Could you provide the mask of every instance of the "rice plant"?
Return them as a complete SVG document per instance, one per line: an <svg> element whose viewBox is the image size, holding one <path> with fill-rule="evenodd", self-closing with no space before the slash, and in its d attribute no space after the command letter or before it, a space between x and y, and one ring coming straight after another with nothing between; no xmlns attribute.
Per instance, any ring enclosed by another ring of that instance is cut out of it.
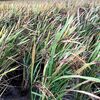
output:
<svg viewBox="0 0 100 100"><path fill-rule="evenodd" d="M15 78L19 75L21 76L21 80L19 81L21 90L30 90L28 100L68 100L66 99L73 100L88 100L95 99L99 100L100 90L100 7L97 5L88 5L88 4L81 7L69 6L64 7L64 8L52 6L48 9L43 11L35 10L35 12L32 8L28 9L25 7L9 7L5 6L4 10L0 10L0 97L2 97L8 86L12 85L11 83L12 77ZM21 70L22 70L22 73L16 74L9 77L9 74ZM74 10L68 10L72 8Z"/></svg>

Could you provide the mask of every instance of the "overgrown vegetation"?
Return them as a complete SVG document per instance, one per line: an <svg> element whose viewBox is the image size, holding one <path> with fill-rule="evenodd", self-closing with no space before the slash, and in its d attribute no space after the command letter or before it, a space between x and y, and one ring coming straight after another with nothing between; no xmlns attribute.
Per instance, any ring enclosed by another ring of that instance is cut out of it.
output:
<svg viewBox="0 0 100 100"><path fill-rule="evenodd" d="M65 8L60 9L55 7L51 7L51 9L43 11L35 12L32 9L28 10L26 8L22 8L18 9L14 8L9 9L0 11L0 96L2 96L8 86L9 86L12 79L18 77L18 74L12 75L12 77L9 77L9 74L17 71L21 69L23 73L18 73L22 78L21 82L22 84L21 88L24 89L29 88L31 96L30 100L62 100L67 99L71 100L71 98L74 100L99 100L100 90L100 7L95 5L91 6L88 5L83 7L79 7L73 14L69 9L69 11Z"/></svg>

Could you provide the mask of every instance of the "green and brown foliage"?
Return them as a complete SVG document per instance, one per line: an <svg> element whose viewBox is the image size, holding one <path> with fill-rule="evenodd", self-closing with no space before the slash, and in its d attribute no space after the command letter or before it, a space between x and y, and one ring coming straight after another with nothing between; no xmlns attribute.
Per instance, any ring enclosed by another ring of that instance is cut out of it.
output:
<svg viewBox="0 0 100 100"><path fill-rule="evenodd" d="M0 82L0 91L1 95L2 95L6 87L3 83L10 85L4 78L9 73L15 70L22 69L23 71L23 81L26 80L30 88L31 100L37 100L37 98L40 100L61 100L66 95L73 94L74 100L81 100L100 99L99 95L100 93L100 5L92 5L86 4L81 7L79 6L75 7L76 5L70 6L68 7L67 5L63 7L56 6L44 6L51 9L35 9L35 11L32 7L28 9L25 7L18 7L11 6L11 7L4 5L0 5Z"/></svg>

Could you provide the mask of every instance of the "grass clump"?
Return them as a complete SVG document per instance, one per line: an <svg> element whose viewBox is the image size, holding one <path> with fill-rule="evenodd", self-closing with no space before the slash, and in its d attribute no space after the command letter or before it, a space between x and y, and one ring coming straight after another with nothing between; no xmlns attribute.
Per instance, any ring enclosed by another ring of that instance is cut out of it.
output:
<svg viewBox="0 0 100 100"><path fill-rule="evenodd" d="M27 11L24 7L20 10L16 9L9 9L6 14L3 12L1 12L0 23L0 77L0 81L1 81L0 85L3 86L0 90L1 96L5 90L6 86L4 84L10 85L10 82L7 81L6 78L11 71L18 70L23 70L22 77L21 83L22 81L22 88L30 88L31 100L56 100L69 99L73 98L75 100L79 100L100 99L99 95L100 93L100 86L99 88L100 80L100 41L100 27L99 29L100 23L100 6L92 7L78 8L74 14L70 13L65 9L52 8L43 12L39 12L37 13L31 10Z"/></svg>

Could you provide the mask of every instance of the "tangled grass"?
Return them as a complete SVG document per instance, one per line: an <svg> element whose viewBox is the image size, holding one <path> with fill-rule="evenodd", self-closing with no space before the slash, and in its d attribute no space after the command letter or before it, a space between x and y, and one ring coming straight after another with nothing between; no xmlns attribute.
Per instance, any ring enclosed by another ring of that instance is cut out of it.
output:
<svg viewBox="0 0 100 100"><path fill-rule="evenodd" d="M100 96L100 6L96 5L85 5L82 7L79 6L77 7L71 6L70 10L65 6L61 8L52 6L48 7L48 4L46 7L51 8L44 10L42 5L43 10L39 8L41 11L36 10L34 11L29 5L29 9L21 6L21 8L13 5L11 6L2 5L2 7L0 3L0 82L0 91L1 97L9 84L11 83L5 78L11 72L19 69L23 70L22 77L22 84L25 80L25 84L21 87L25 88L29 87L32 100L57 100L68 99L69 96L75 100L81 100L100 99L99 94Z"/></svg>

